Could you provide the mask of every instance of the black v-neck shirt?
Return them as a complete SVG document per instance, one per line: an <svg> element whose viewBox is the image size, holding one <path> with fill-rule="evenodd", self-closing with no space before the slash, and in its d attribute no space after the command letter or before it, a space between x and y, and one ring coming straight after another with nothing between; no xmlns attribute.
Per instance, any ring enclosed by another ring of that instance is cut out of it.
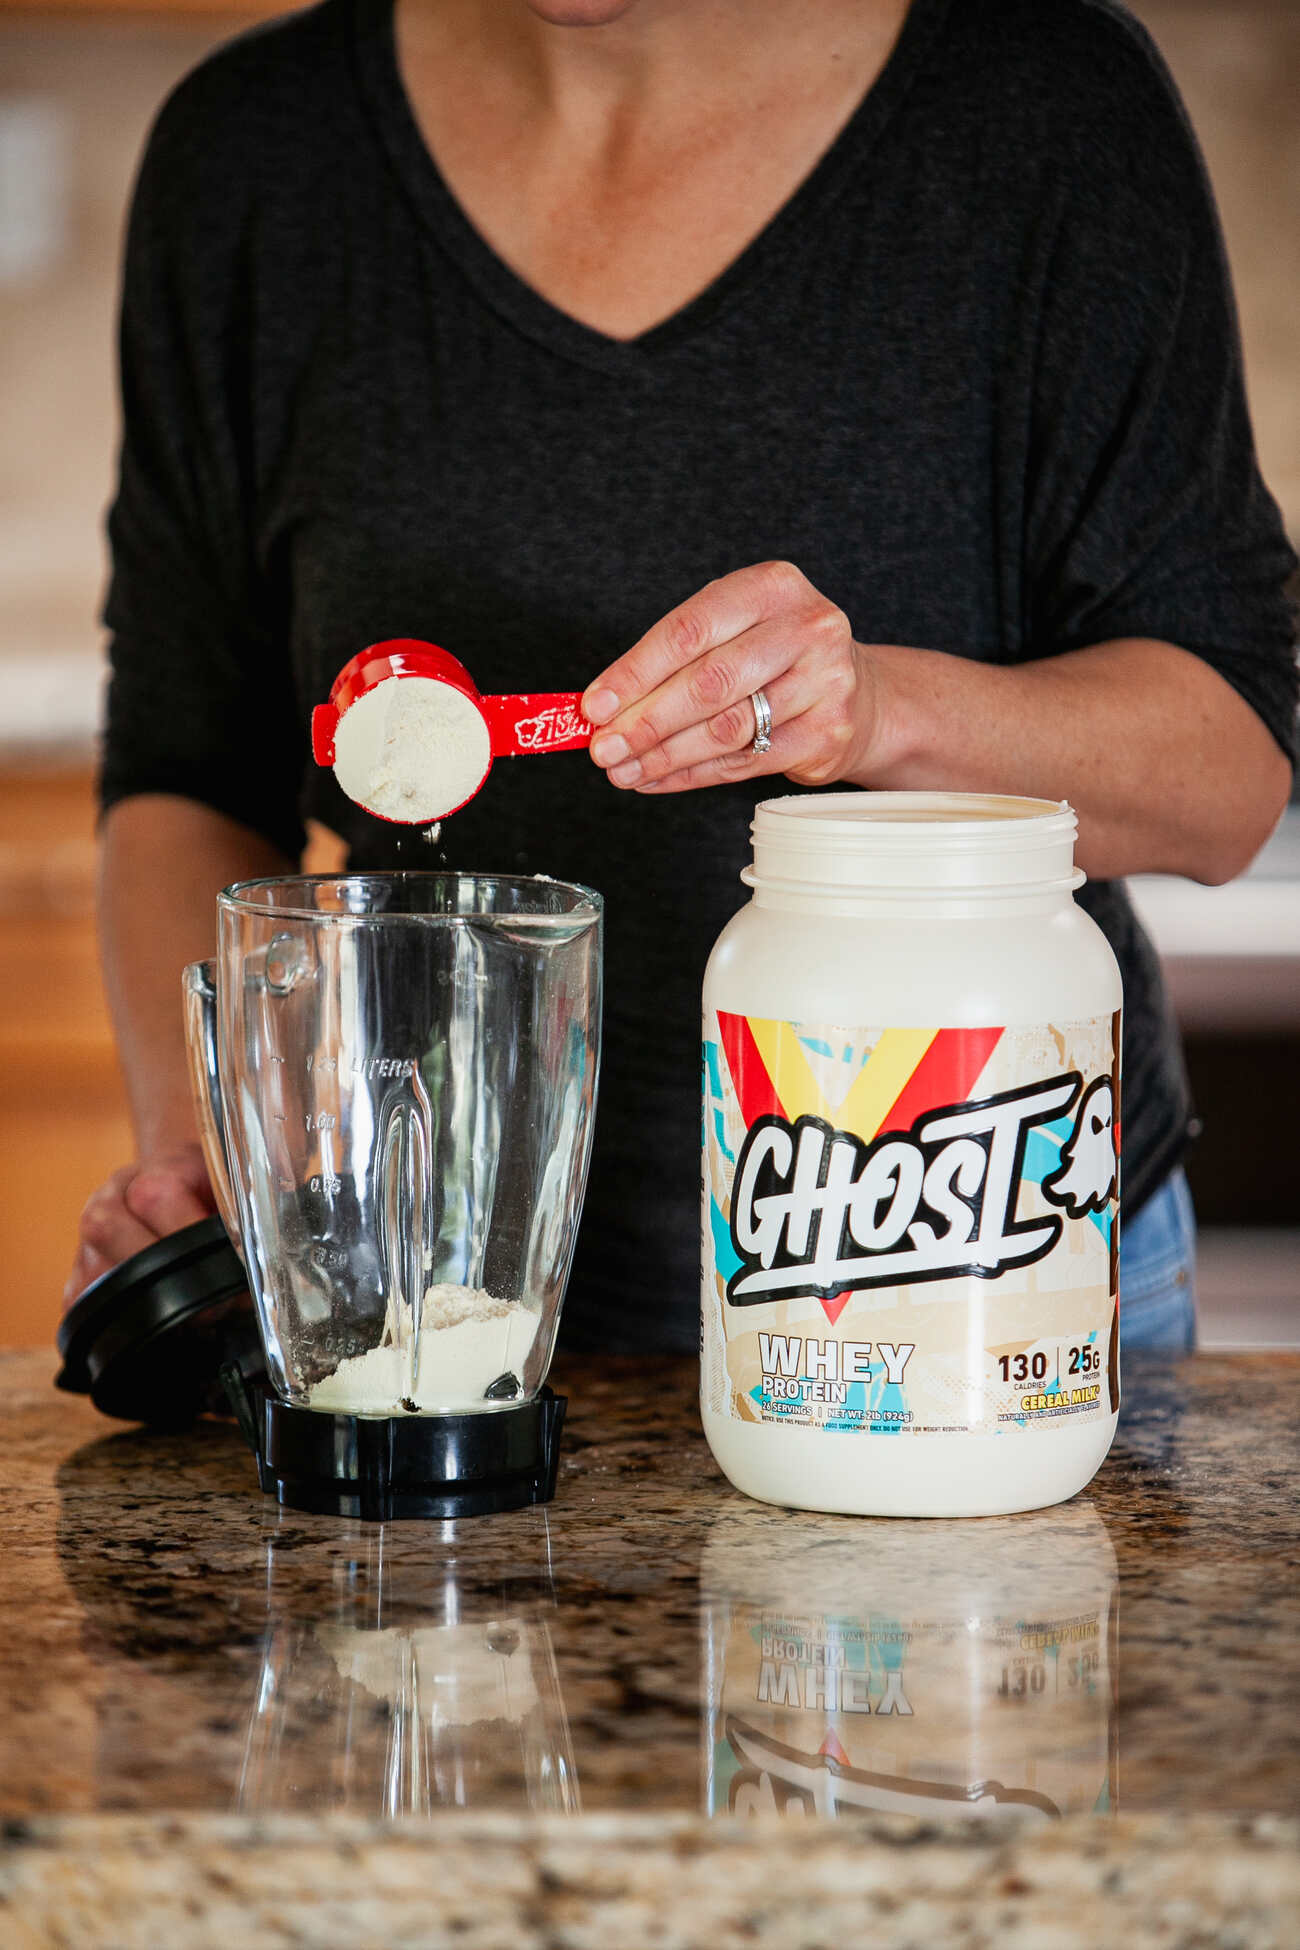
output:
<svg viewBox="0 0 1300 1950"><path fill-rule="evenodd" d="M847 614L856 637L1011 663L1127 635L1171 640L1209 660L1292 752L1296 680L1283 584L1294 561L1255 465L1224 255L1200 159L1167 75L1142 31L1110 0L915 0L885 70L820 162L763 231L699 297L632 342L617 342L563 314L512 273L463 215L422 141L395 64L390 0L330 0L243 37L201 65L164 107L145 154L129 231L122 327L124 438L107 612L113 655L101 794L179 793L213 805L297 852L308 815L346 835L354 862L543 872L596 885L607 899L605 1052L595 1154L565 1331L571 1341L614 1348L694 1345L698 1300L699 986L711 942L738 905L754 800L791 788L781 779L662 798L617 792L583 754L497 763L481 796L447 823L436 851L359 811L309 759L308 713L355 650L387 636L429 637L461 656L484 691L581 688L662 614L713 577L762 559L789 558ZM1125 972L1125 1203L1134 1212L1180 1156L1190 1111L1157 965L1119 883L1094 883L1079 896L1108 934Z"/></svg>

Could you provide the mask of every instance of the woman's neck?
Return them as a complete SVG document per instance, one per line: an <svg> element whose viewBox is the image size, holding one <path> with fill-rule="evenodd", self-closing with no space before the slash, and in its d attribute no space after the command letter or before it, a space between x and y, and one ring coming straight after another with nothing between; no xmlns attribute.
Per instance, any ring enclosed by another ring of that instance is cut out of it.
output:
<svg viewBox="0 0 1300 1950"><path fill-rule="evenodd" d="M674 312L715 278L766 225L836 138L887 60L907 12L906 0L530 0L396 0L397 59L417 120L444 178L478 231L513 270L556 306L612 337L633 337Z"/></svg>
<svg viewBox="0 0 1300 1950"><path fill-rule="evenodd" d="M907 10L907 0L535 0L397 0L398 30L404 54L420 60L437 59L485 77L506 90L520 111L553 119L578 131L600 121L668 116L674 123L721 100L743 101L783 85L793 92L833 89L864 92L893 45Z"/></svg>

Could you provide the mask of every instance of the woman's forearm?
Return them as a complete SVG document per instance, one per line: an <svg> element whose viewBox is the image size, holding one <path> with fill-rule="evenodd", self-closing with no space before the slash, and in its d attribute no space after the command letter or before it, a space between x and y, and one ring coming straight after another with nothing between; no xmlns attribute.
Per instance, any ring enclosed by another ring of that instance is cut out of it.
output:
<svg viewBox="0 0 1300 1950"><path fill-rule="evenodd" d="M105 986L114 1023L140 1156L145 1159L193 1139L195 1132L188 1080L181 997L181 972L187 962L211 955L215 949L215 898L221 888L239 879L292 871L292 863L264 838L205 805L179 797L149 794L122 800L107 812L100 834L99 919Z"/></svg>
<svg viewBox="0 0 1300 1950"><path fill-rule="evenodd" d="M1079 815L1078 862L1092 878L1165 871L1216 884L1241 871L1268 837L1285 807L1291 783L1290 766L1260 718L1206 661L1165 642L1129 638L1015 666L986 665L946 654L883 646L860 648L872 675L866 707L872 729L846 778L873 787L1005 791L1069 800Z"/></svg>
<svg viewBox="0 0 1300 1950"><path fill-rule="evenodd" d="M806 785L995 792L1069 800L1079 815L1078 861L1092 878L1160 870L1218 883L1241 871L1265 841L1283 811L1292 780L1288 760L1251 706L1204 660L1165 641L1118 639L1008 667L932 650L855 642L846 617L791 562L760 563L716 579L665 616L587 688L582 709L597 727L590 754L615 786L643 793L673 792L781 774ZM773 721L766 744L755 749L754 691L762 689Z"/></svg>

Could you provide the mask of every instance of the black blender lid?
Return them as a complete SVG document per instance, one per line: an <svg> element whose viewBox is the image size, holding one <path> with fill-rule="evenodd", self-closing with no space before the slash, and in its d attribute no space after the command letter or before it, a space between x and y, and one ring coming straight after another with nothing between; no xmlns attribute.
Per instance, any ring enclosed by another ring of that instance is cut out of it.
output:
<svg viewBox="0 0 1300 1950"><path fill-rule="evenodd" d="M173 1428L186 1426L207 1408L224 1406L217 1377L225 1361L248 1358L257 1339L249 1302L238 1308L233 1303L247 1292L246 1274L220 1219L211 1216L156 1242L102 1276L79 1297L62 1320L55 1339L64 1363L55 1385L69 1392L87 1393L103 1414Z"/></svg>

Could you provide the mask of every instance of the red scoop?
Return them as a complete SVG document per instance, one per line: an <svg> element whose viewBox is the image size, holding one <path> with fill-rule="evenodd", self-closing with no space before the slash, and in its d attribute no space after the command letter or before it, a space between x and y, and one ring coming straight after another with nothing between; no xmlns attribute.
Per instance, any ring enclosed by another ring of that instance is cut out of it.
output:
<svg viewBox="0 0 1300 1950"><path fill-rule="evenodd" d="M335 757L335 735L340 719L357 699L390 678L421 677L449 685L473 703L487 728L492 758L574 750L588 746L595 729L580 711L580 692L481 695L468 671L451 653L431 643L409 639L392 639L372 645L351 658L335 678L327 702L313 709L311 725L313 754L318 765L332 767ZM474 797L486 779L487 771L468 797Z"/></svg>

